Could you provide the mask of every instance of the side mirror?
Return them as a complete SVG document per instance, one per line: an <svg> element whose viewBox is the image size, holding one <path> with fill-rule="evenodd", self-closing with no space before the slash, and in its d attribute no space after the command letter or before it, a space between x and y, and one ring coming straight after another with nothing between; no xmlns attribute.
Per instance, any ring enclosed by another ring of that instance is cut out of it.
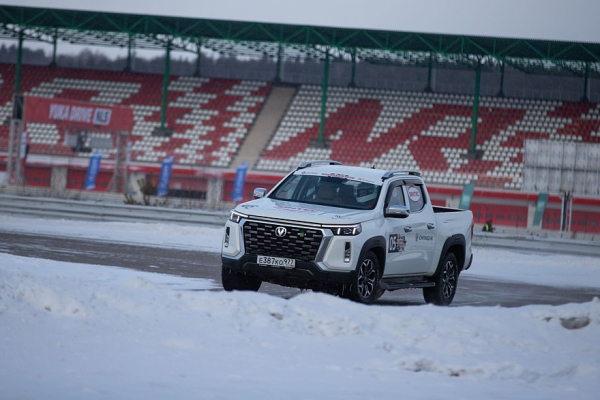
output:
<svg viewBox="0 0 600 400"><path fill-rule="evenodd" d="M267 189L263 188L256 188L253 193L253 197L256 199L262 198L265 197L266 193L267 193Z"/></svg>
<svg viewBox="0 0 600 400"><path fill-rule="evenodd" d="M400 205L392 205L388 207L387 207L385 211L385 217L398 218L405 218L409 216L410 214L410 209L408 206Z"/></svg>

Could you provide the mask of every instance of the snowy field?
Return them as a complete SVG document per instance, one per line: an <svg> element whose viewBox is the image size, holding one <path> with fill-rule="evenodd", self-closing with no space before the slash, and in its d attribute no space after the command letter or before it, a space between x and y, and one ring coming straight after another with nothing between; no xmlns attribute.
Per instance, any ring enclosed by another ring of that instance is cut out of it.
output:
<svg viewBox="0 0 600 400"><path fill-rule="evenodd" d="M497 307L365 306L327 295L306 292L288 300L259 293L228 293L209 289L220 288L220 282L133 271L121 268L68 263L0 254L0 399L476 399L597 399L600 392L600 299L589 303L558 306ZM95 223L9 217L0 214L0 230L46 234L219 252L222 229L161 224ZM541 283L554 286L600 287L600 263L597 258L553 255L545 256L476 248L474 266L463 274L475 277Z"/></svg>

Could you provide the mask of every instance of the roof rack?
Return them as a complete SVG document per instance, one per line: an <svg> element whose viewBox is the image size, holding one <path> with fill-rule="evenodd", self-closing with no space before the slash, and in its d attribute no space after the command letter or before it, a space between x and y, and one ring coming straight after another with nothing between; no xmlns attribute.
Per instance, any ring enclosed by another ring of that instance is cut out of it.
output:
<svg viewBox="0 0 600 400"><path fill-rule="evenodd" d="M381 179L384 181L396 175L411 175L419 177L421 176L421 173L417 171L403 170L391 170L386 172L385 172Z"/></svg>
<svg viewBox="0 0 600 400"><path fill-rule="evenodd" d="M342 163L337 161L329 160L314 160L310 161L303 162L298 166L297 170L306 168L311 167L317 164L336 165L342 165Z"/></svg>

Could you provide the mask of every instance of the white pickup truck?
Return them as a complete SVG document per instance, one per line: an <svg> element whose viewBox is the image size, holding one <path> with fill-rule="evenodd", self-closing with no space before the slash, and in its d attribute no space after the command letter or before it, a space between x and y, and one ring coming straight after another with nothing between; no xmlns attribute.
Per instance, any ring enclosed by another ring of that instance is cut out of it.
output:
<svg viewBox="0 0 600 400"><path fill-rule="evenodd" d="M285 286L326 292L370 304L388 290L422 287L425 302L440 305L449 305L455 296L459 274L470 267L472 260L473 217L470 211L432 206L425 186L418 172L406 171L389 171L342 165L334 160L304 162L268 192L264 189L255 189L254 200L240 204L231 213L225 229L222 245L222 283L225 290L258 290L263 281Z"/></svg>

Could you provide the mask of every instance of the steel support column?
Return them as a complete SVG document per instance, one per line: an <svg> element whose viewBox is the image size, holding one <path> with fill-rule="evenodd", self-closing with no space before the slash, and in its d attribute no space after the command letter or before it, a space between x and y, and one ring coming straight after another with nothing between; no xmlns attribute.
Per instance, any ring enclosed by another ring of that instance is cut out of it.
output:
<svg viewBox="0 0 600 400"><path fill-rule="evenodd" d="M281 70L283 54L283 44L280 42L278 45L277 61L276 68L276 73L275 82L280 82L281 80Z"/></svg>
<svg viewBox="0 0 600 400"><path fill-rule="evenodd" d="M132 60L132 48L133 40L131 35L130 34L128 38L127 55L127 59L126 64L125 71L128 72L132 70L131 66Z"/></svg>
<svg viewBox="0 0 600 400"><path fill-rule="evenodd" d="M429 58L428 66L428 70L427 85L425 89L425 92L431 92L433 91L432 86L432 79L433 59L433 53L430 53Z"/></svg>
<svg viewBox="0 0 600 400"><path fill-rule="evenodd" d="M55 67L57 64L56 65L57 47L58 37L58 33L55 32L54 36L53 34L53 43L52 58L50 66L51 66Z"/></svg>
<svg viewBox="0 0 600 400"><path fill-rule="evenodd" d="M197 44L196 45L196 49L197 55L194 76L199 77L201 76L201 42L202 44L201 39L199 39Z"/></svg>
<svg viewBox="0 0 600 400"><path fill-rule="evenodd" d="M6 164L6 171L4 179L4 184L7 185L13 183L10 181L14 178L15 156L16 158L15 145L16 132L17 130L16 126L17 121L13 119L11 121L9 133L8 154Z"/></svg>
<svg viewBox="0 0 600 400"><path fill-rule="evenodd" d="M586 62L585 72L584 77L584 91L582 101L584 102L588 102L589 100L589 73L590 69L589 62Z"/></svg>
<svg viewBox="0 0 600 400"><path fill-rule="evenodd" d="M351 78L350 85L351 87L355 87L356 85L355 79L356 71L356 67L357 49L353 47L352 54L351 73Z"/></svg>
<svg viewBox="0 0 600 400"><path fill-rule="evenodd" d="M479 95L480 87L481 69L481 65L482 64L478 63L476 69L475 91L474 95L473 110L472 120L471 139L470 147L469 152L474 154L476 150L476 142L478 119Z"/></svg>
<svg viewBox="0 0 600 400"><path fill-rule="evenodd" d="M504 87L505 69L505 63L503 62L501 62L500 73L501 71L500 82L500 86L499 91L497 95L500 97L504 97L504 90L503 92Z"/></svg>
<svg viewBox="0 0 600 400"><path fill-rule="evenodd" d="M22 116L18 116L18 118L11 118L10 129L9 134L8 153L6 169L5 182L7 184L22 184L22 170L20 160L21 152L22 130ZM13 107L15 107L17 102L16 98L21 90L20 86L22 57L23 37L23 30L21 29L18 36L18 43L15 76L15 81L13 101Z"/></svg>
<svg viewBox="0 0 600 400"><path fill-rule="evenodd" d="M17 58L16 62L15 83L14 94L20 94L21 69L22 65L22 60L23 36L23 28L19 32L18 39Z"/></svg>
<svg viewBox="0 0 600 400"><path fill-rule="evenodd" d="M163 89L162 98L161 113L160 128L165 129L167 108L168 96L168 92L170 69L170 57L171 49L172 45L170 41L167 44L165 60L165 67L163 81Z"/></svg>
<svg viewBox="0 0 600 400"><path fill-rule="evenodd" d="M329 50L327 50L325 61L324 69L322 86L321 109L320 117L319 136L318 138L319 142L324 142L324 136L325 120L327 97L328 80L329 70L329 62L330 64L329 55Z"/></svg>
<svg viewBox="0 0 600 400"><path fill-rule="evenodd" d="M22 140L23 124L22 120L16 119L11 119L10 129L9 134L8 153L5 178L5 184L9 184L22 185L23 181L23 170L21 166L21 154Z"/></svg>
<svg viewBox="0 0 600 400"><path fill-rule="evenodd" d="M129 189L128 184L127 168L128 164L128 150L129 132L126 131L114 132L115 142L117 149L115 157L115 162L113 174L107 191L117 193L127 193Z"/></svg>

